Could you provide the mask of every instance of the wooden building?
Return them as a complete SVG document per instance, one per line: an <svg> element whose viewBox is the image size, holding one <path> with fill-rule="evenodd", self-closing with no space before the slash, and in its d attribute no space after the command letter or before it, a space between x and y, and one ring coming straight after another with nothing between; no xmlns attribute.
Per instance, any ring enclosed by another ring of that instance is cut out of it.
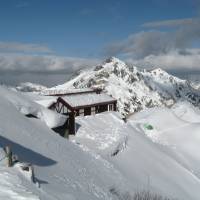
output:
<svg viewBox="0 0 200 200"><path fill-rule="evenodd" d="M76 125L75 118L78 116L94 115L95 114L107 111L116 111L117 101L112 97L104 93L103 93L99 90L95 90L81 91L79 90L78 92L66 93L62 95L56 95L58 96L57 101L50 105L49 108L56 111L57 112L68 116L67 122L66 123L63 127L59 127L54 130L57 132L62 132L61 135L75 134L76 130Z"/></svg>

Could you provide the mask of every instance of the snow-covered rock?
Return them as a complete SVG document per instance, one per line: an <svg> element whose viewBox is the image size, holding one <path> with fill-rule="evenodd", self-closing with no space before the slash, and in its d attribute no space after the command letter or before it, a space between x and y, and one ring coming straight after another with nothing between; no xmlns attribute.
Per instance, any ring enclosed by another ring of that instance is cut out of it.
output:
<svg viewBox="0 0 200 200"><path fill-rule="evenodd" d="M26 92L40 92L48 88L42 85L28 82L23 82L25 83L20 83L17 87L16 85L16 89L19 91Z"/></svg>

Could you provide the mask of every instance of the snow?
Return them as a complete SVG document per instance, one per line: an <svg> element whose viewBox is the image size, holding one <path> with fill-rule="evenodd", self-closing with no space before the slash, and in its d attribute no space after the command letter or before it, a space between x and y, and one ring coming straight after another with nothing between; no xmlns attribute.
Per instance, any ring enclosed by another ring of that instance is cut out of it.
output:
<svg viewBox="0 0 200 200"><path fill-rule="evenodd" d="M62 94L60 95L65 94L73 93L88 92L92 92L93 90L94 89L86 88L77 89L71 88L67 88L66 90L66 87L62 85L61 86L57 86L47 89L44 90L39 93L42 95L55 95Z"/></svg>
<svg viewBox="0 0 200 200"><path fill-rule="evenodd" d="M101 64L91 69L83 70L76 76L67 82L62 85L57 86L46 90L58 92L64 90L76 89L99 88L103 89L106 93L110 95L118 101L118 111L124 115L128 115L129 114L146 108L162 106L165 107L171 107L172 105L180 100L184 100L189 102L196 106L200 106L200 93L198 89L191 83L187 81L178 78L169 74L160 68L155 69L151 71L141 70L140 68L133 65L127 64L120 60L116 58L110 58Z"/></svg>
<svg viewBox="0 0 200 200"><path fill-rule="evenodd" d="M126 139L126 133L120 132L119 129L123 129L124 125L124 123L121 119L121 117L119 113L113 112L106 112L104 113L90 116L82 117L81 116L76 118L77 127L77 131L75 139L76 142L81 143L87 144L87 147L90 147L90 149L95 149L95 151L99 152L105 155L111 155L116 148L119 148L119 145L123 146L123 144ZM115 124L118 123L118 124L119 125L115 126L112 124ZM72 141L74 141L72 135L71 137ZM121 144L119 144L119 141L121 141Z"/></svg>
<svg viewBox="0 0 200 200"><path fill-rule="evenodd" d="M200 110L199 109L195 107L191 104L187 102L179 102L179 103L174 105L173 107L173 111L178 117L187 122L198 123L200 122L200 117L199 119L200 114Z"/></svg>
<svg viewBox="0 0 200 200"><path fill-rule="evenodd" d="M16 109L20 112L25 115L29 115L30 114L38 118L42 121L46 123L46 125L52 128L56 127L61 126L65 123L66 119L66 116L61 115L50 110L30 100L31 99L24 94L14 91L9 90L6 88L1 87L0 90L4 95L7 101L14 105Z"/></svg>
<svg viewBox="0 0 200 200"><path fill-rule="evenodd" d="M194 107L184 102L180 102L171 109L165 108L157 108L147 109L129 117L128 122L124 123L118 115L114 113L104 113L93 116L89 116L86 118L80 118L76 121L80 126L76 135L71 137L70 140L76 143L80 143L83 149L87 147L90 151L95 152L112 164L117 170L121 172L131 185L134 190L142 190L144 189L153 191L169 197L181 199L185 200L190 199L196 200L200 198L199 188L200 184L200 158L199 154L200 146L200 138L199 134L200 128L200 124L192 121L195 117L200 116ZM149 124L153 126L153 130L144 129L144 124ZM192 118L191 122L185 121L185 117L189 114Z"/></svg>
<svg viewBox="0 0 200 200"><path fill-rule="evenodd" d="M200 157L198 153L199 149L200 137L199 133L200 127L199 119L200 115L200 111L196 108L187 102L180 102L174 106L171 110L167 109L160 110L156 110L148 117L144 118L149 121L156 128L151 135L147 130L145 133L149 137L150 137L152 141L156 141L158 143L167 145L174 149L177 157L182 158L181 163L191 172L199 179L200 175L199 171ZM137 115L132 119L137 122L140 117L142 117ZM149 113L149 110L141 112L147 114L145 113Z"/></svg>
<svg viewBox="0 0 200 200"><path fill-rule="evenodd" d="M83 150L76 144L74 144L61 137L54 132L44 123L40 120L26 117L21 113L18 105L19 101L17 100L26 97L20 93L14 92L1 87L0 88L0 113L4 113L0 117L0 149L6 145L10 145L14 154L17 154L20 161L31 163L34 165L36 179L40 184L40 188L39 188L28 180L17 168L9 168L8 174L10 178L6 179L4 183L1 181L0 186L0 190L8 191L4 199L22 199L30 193L30 199L37 199L48 200L55 199L59 200L68 199L72 200L80 198L84 200L93 199L114 199L112 195L108 190L112 187L120 188L123 190L128 187L125 180L118 170L114 169L114 167L104 159L89 151L87 149ZM6 170L4 166L0 166L0 174L3 178ZM12 97L12 101L8 100ZM29 103L25 101L24 104Z"/></svg>
<svg viewBox="0 0 200 200"><path fill-rule="evenodd" d="M48 88L42 85L32 83L28 82L24 82L26 83L21 83L15 88L19 91L28 92L39 92L46 89Z"/></svg>
<svg viewBox="0 0 200 200"><path fill-rule="evenodd" d="M35 195L29 190L24 186L21 184L21 180L22 181L18 172L16 169L9 169L4 167L0 167L0 199L3 200L39 200L39 197Z"/></svg>
<svg viewBox="0 0 200 200"><path fill-rule="evenodd" d="M21 162L30 163L34 166L36 179L40 187L30 181L30 176L21 171L18 165L11 168L5 167L5 160L0 161L0 199L36 199L47 200L56 199L60 200L67 199L73 200L77 199L86 200L91 199L98 200L102 199L116 200L116 197L111 194L110 190L115 190L123 194L127 193L131 195L135 192L145 189L169 197L185 200L200 200L199 190L200 186L200 134L200 110L186 101L178 102L170 108L158 107L146 109L128 116L125 124L120 113L114 112L109 112L83 117L77 117L76 122L77 134L67 140L61 137L51 130L52 122L48 123L49 118L54 118L57 124L61 119L52 111L48 111L45 107L48 101L56 100L33 93L22 93L10 90L4 87L0 87L0 159L5 155L2 148L9 144ZM130 97L129 86L121 78L116 87L116 76L112 74L109 78L109 83L106 89L124 100L118 104L129 103ZM136 81L132 90L136 87L137 96L142 98L150 93L148 87L142 88L141 82ZM164 79L157 81L164 86L158 87L155 79L151 86L160 89L171 90L174 86L165 87ZM164 76L168 80L167 76L160 69L154 71L152 76ZM109 62L103 66L109 71L113 69L113 63ZM36 115L38 119L25 117L28 114ZM154 98L161 98L156 91ZM39 106L39 101L47 102ZM94 70L91 72L85 75L95 74ZM151 75L149 74L145 77L151 79ZM120 65L122 70L126 65ZM153 127L148 130L147 125ZM167 92L162 92L167 96ZM115 60L111 62L120 62Z"/></svg>
<svg viewBox="0 0 200 200"><path fill-rule="evenodd" d="M104 93L97 94L95 93L84 93L86 94L81 94L67 95L62 97L67 103L73 107L77 107L87 105L91 105L99 103L103 103L111 101L114 101L115 99L108 95Z"/></svg>
<svg viewBox="0 0 200 200"><path fill-rule="evenodd" d="M48 99L39 100L35 101L35 102L47 108L52 105L52 104L57 102L57 98L50 98Z"/></svg>

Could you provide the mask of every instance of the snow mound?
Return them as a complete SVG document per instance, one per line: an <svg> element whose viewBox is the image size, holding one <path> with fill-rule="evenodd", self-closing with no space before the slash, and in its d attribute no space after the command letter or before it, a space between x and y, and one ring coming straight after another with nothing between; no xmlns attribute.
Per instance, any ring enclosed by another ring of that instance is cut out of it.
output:
<svg viewBox="0 0 200 200"><path fill-rule="evenodd" d="M174 114L175 114L181 119L188 122L195 123L200 123L200 117L199 119L200 114L200 111L198 107L196 107L188 102L180 102L176 104L175 104L172 109L173 109Z"/></svg>
<svg viewBox="0 0 200 200"><path fill-rule="evenodd" d="M31 115L38 118L45 123L48 127L52 128L60 126L64 124L66 120L66 117L50 110L32 101L25 95L21 93L15 91L9 90L6 88L1 87L0 90L0 92L4 94L7 101L14 105L16 109L20 112L25 115Z"/></svg>
<svg viewBox="0 0 200 200"><path fill-rule="evenodd" d="M106 112L104 113L90 116L82 117L78 117L76 121L77 132L75 138L71 135L71 140L75 139L76 142L81 143L87 144L87 145L90 149L94 149L98 152L105 155L111 155L118 151L122 150L127 139L127 135L126 132L119 131L124 128L124 122L123 122L119 113L113 112ZM116 125L117 122L117 127Z"/></svg>
<svg viewBox="0 0 200 200"><path fill-rule="evenodd" d="M29 190L24 186L21 184L21 180L16 170L15 169L1 168L0 169L0 199L5 200L39 200L39 197L35 195Z"/></svg>

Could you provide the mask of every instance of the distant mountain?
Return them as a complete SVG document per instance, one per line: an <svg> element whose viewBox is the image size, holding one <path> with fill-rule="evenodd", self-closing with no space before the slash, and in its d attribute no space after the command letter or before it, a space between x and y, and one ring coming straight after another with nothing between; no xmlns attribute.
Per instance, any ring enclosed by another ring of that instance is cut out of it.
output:
<svg viewBox="0 0 200 200"><path fill-rule="evenodd" d="M26 83L21 83L15 88L19 91L26 92L39 92L46 89L48 88L42 85L37 84L28 82L24 82Z"/></svg>
<svg viewBox="0 0 200 200"><path fill-rule="evenodd" d="M176 77L169 74L163 70L159 68L149 71L140 69L135 66L129 64L129 65L120 60L113 57L108 59L103 63L89 70L82 71L75 77L70 80L66 83L43 91L46 93L54 91L65 90L73 88L100 88L104 90L118 100L118 107L119 111L123 114L128 114L148 107L163 106L171 106L176 102L180 100L186 100L192 103L193 105L198 106L200 105L200 94L199 90L195 89L191 83L185 80L182 80Z"/></svg>

